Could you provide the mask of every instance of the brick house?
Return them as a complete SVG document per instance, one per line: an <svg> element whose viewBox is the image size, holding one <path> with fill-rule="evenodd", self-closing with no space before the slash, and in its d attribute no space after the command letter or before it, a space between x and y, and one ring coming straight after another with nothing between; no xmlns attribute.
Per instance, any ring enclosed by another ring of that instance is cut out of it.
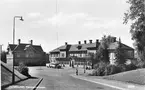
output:
<svg viewBox="0 0 145 90"><path fill-rule="evenodd" d="M78 41L78 44L68 44L66 41L65 45L59 47L49 52L50 56L49 54L49 58L50 62L59 61L61 63L68 64L70 63L69 58L70 57L77 57L75 60L75 64L80 64L78 65L82 64L80 65L84 64L84 60L85 61L88 54L89 53L96 53L96 51L99 45L99 41L97 38L96 42L93 43L92 40L91 41L90 39L88 44L86 40L84 40L84 43L81 43L81 41Z"/></svg>
<svg viewBox="0 0 145 90"><path fill-rule="evenodd" d="M57 61L62 63L69 64L70 62L68 57L74 56L78 58L75 59L75 64L84 64L85 61L89 53L93 53L95 54L101 41L99 42L98 38L96 41L97 42L92 42L92 40L89 40L89 43L86 42L86 40L84 40L84 43L81 43L81 41L78 41L78 44L68 44L66 41L65 45L59 47L49 52L49 58L50 62L52 62ZM111 44L108 47L109 54L110 64L114 64L115 58L115 50L119 45L120 44L123 51L124 50L125 52L125 58L129 60L135 59L134 58L134 49L122 43L119 43L120 42L116 40L116 37L115 37L111 40Z"/></svg>
<svg viewBox="0 0 145 90"><path fill-rule="evenodd" d="M33 40L30 40L30 43L26 44L25 43L21 43L21 41L22 40L18 39L18 44L8 44L7 51L8 49L7 58L7 62L8 64L12 64L13 60L13 56L15 59L15 65L17 65L21 62L22 62L29 66L38 65L45 65L46 59L46 54L43 50L41 46L42 45L33 45Z"/></svg>
<svg viewBox="0 0 145 90"><path fill-rule="evenodd" d="M115 57L115 51L120 45L121 50L125 51L124 52L124 56L127 61L128 62L129 62L134 59L134 49L133 48L126 45L122 43L121 42L120 38L119 41L116 41L116 37L115 36L112 42L108 47L109 55L110 60L110 64L116 64L114 63L116 58Z"/></svg>

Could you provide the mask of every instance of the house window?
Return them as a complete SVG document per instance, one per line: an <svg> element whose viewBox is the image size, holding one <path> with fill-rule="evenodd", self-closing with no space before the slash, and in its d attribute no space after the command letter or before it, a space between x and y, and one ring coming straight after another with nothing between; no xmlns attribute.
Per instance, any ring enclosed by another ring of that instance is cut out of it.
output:
<svg viewBox="0 0 145 90"><path fill-rule="evenodd" d="M133 51L128 51L128 55L127 53L128 57L132 58L133 56Z"/></svg>
<svg viewBox="0 0 145 90"><path fill-rule="evenodd" d="M29 57L29 54L26 54L26 57Z"/></svg>
<svg viewBox="0 0 145 90"><path fill-rule="evenodd" d="M18 55L17 53L17 57L20 57L19 53Z"/></svg>
<svg viewBox="0 0 145 90"><path fill-rule="evenodd" d="M60 52L60 57L61 57L65 58L66 56L66 52Z"/></svg>

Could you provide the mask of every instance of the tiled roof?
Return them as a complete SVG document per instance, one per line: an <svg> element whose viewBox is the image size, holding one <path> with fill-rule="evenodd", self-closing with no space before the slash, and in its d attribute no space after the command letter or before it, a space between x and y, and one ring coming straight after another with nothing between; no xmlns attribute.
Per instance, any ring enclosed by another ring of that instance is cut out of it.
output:
<svg viewBox="0 0 145 90"><path fill-rule="evenodd" d="M92 48L96 48L96 44L97 43L89 43L85 44L77 44L71 45L70 50L69 48L70 53L72 51L85 51ZM119 44L118 45L118 41L113 43L112 43L108 46L108 50L109 49L113 50L117 48ZM61 49L66 49L66 45L62 45L64 46L61 46L49 52L60 52ZM121 44L121 48L123 49L127 49L134 50L133 48L126 45L122 43ZM79 45L81 48L78 48ZM100 44L97 45L98 47L99 45Z"/></svg>
<svg viewBox="0 0 145 90"><path fill-rule="evenodd" d="M96 43L90 43L92 44L89 43L87 44L80 44L81 48L79 50L78 48L78 44L74 45L72 45L69 51L84 51L88 49L89 48L96 47Z"/></svg>
<svg viewBox="0 0 145 90"><path fill-rule="evenodd" d="M85 44L77 44L71 45L69 51L85 51L89 49L87 48L95 48L96 47L96 43L89 43ZM61 46L49 52L58 52L62 49L66 49L66 47L68 46L65 45ZM82 47L79 49L78 46Z"/></svg>
<svg viewBox="0 0 145 90"><path fill-rule="evenodd" d="M23 50L27 47L26 46L31 44L27 44L22 43L19 45L13 44L9 44L10 49L13 51L13 50L20 51L25 51ZM43 52L43 50L41 46L39 45L30 45L36 50L36 51Z"/></svg>
<svg viewBox="0 0 145 90"><path fill-rule="evenodd" d="M111 43L108 48L109 49L114 50L112 49L116 49L119 45L119 42L113 42L115 43ZM122 43L121 44L121 48L124 49L132 49L133 51L133 48L126 45Z"/></svg>

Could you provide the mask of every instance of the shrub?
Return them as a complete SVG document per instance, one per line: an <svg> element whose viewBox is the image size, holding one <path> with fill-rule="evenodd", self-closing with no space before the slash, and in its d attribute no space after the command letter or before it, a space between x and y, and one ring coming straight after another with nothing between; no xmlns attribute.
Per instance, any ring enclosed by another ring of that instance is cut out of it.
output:
<svg viewBox="0 0 145 90"><path fill-rule="evenodd" d="M123 72L127 70L127 66L124 64L119 64L118 67L120 68L121 72Z"/></svg>
<svg viewBox="0 0 145 90"><path fill-rule="evenodd" d="M139 68L145 68L145 62L142 61L138 61L138 64L136 66Z"/></svg>
<svg viewBox="0 0 145 90"><path fill-rule="evenodd" d="M126 71L133 70L137 69L137 66L135 64L131 63L132 64L126 65L127 70L126 68Z"/></svg>
<svg viewBox="0 0 145 90"><path fill-rule="evenodd" d="M105 75L110 75L114 74L119 73L121 72L121 68L117 67L119 66L111 65L107 65L105 69Z"/></svg>
<svg viewBox="0 0 145 90"><path fill-rule="evenodd" d="M20 73L28 77L31 77L30 73L29 75L29 70L27 66L24 66L26 65L22 62L20 62L18 68L17 68Z"/></svg>
<svg viewBox="0 0 145 90"><path fill-rule="evenodd" d="M96 76L104 76L106 74L104 72L107 65L108 64L104 62L100 62L94 65L94 70L92 74Z"/></svg>

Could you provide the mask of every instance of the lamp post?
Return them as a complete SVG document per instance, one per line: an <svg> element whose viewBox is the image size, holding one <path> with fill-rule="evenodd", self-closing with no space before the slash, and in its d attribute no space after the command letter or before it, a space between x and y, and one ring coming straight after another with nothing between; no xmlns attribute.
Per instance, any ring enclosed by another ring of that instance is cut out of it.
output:
<svg viewBox="0 0 145 90"><path fill-rule="evenodd" d="M23 16L14 16L13 21L13 44L15 44L15 19L18 18L22 21L23 21L25 20L21 17ZM15 48L13 51L13 68L12 79L12 83L16 82L15 81L14 69L15 57Z"/></svg>
<svg viewBox="0 0 145 90"><path fill-rule="evenodd" d="M21 17L23 16L14 16L13 21L13 44L15 44L15 19L18 18L22 21L23 21L25 20Z"/></svg>

